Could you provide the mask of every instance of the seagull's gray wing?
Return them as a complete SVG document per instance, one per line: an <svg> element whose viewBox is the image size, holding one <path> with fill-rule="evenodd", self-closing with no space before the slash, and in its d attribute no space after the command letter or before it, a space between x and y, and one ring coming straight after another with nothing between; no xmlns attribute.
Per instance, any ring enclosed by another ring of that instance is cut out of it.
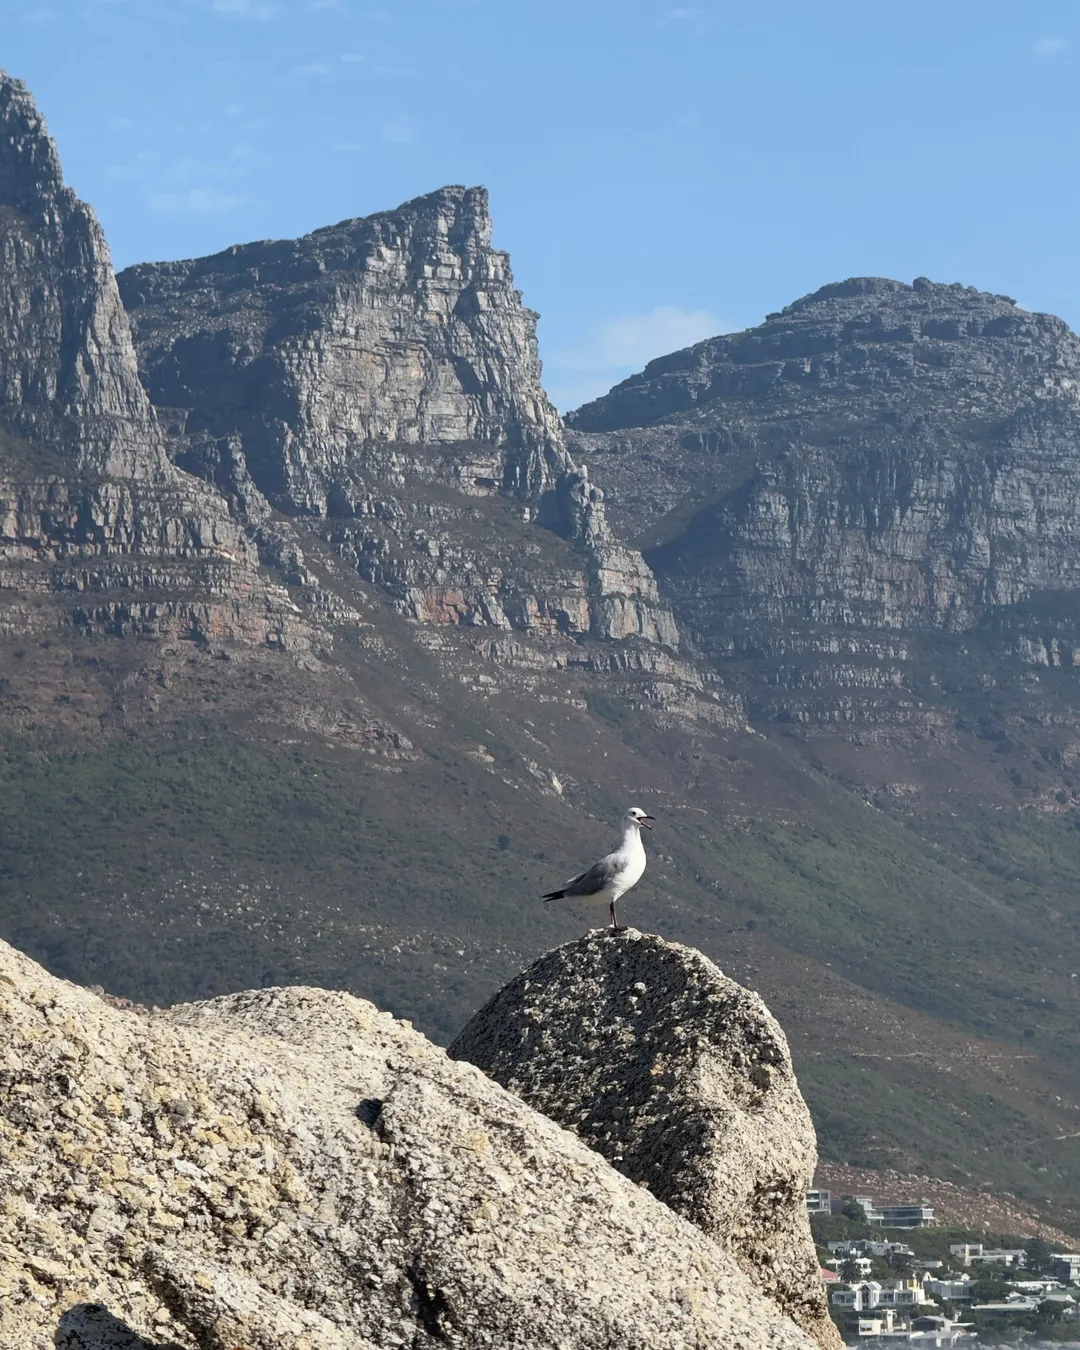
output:
<svg viewBox="0 0 1080 1350"><path fill-rule="evenodd" d="M593 896L603 891L611 885L619 870L613 854L609 854L595 863L586 871L571 879L562 890L565 897L586 897Z"/></svg>

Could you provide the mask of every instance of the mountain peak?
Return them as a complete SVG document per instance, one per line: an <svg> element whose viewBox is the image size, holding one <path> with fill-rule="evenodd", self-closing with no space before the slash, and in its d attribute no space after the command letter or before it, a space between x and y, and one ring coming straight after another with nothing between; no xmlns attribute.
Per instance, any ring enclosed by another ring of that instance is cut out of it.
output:
<svg viewBox="0 0 1080 1350"><path fill-rule="evenodd" d="M63 181L57 149L25 83L0 70L0 205L22 210L47 195L63 189Z"/></svg>
<svg viewBox="0 0 1080 1350"><path fill-rule="evenodd" d="M921 276L910 284L885 278L857 277L829 284L768 315L758 327L711 338L655 359L600 398L567 415L566 423L577 431L597 432L661 422L731 396L785 399L799 389L843 388L854 395L872 383L897 387L913 377L920 386L964 387L990 370L1012 386L1019 372L1080 365L1080 343L1061 318L1020 309L1014 299L957 283L935 283Z"/></svg>

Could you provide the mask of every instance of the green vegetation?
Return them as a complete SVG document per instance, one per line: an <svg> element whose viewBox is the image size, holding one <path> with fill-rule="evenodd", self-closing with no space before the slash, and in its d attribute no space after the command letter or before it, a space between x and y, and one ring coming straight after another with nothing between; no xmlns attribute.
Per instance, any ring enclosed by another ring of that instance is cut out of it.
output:
<svg viewBox="0 0 1080 1350"><path fill-rule="evenodd" d="M0 754L0 932L59 974L144 1001L164 1003L255 985L307 982L352 989L449 1037L513 966L517 954L498 941L480 940L491 928L491 903L500 896L529 894L534 888L521 855L499 842L484 802L462 818L476 788L461 780L455 801L446 801L439 772L424 765L404 784L363 757L295 747L279 751L240 741L219 728L192 726L185 734L156 742L134 739L74 750L46 735L5 737ZM513 918L529 945L540 948L551 943L550 915L536 905ZM447 877L442 852L454 862Z"/></svg>

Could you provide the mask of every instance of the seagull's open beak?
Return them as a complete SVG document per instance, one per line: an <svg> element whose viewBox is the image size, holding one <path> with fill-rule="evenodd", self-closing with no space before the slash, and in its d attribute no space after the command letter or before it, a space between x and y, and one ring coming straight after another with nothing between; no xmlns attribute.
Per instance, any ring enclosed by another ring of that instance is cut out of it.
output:
<svg viewBox="0 0 1080 1350"><path fill-rule="evenodd" d="M656 818L646 815L639 818L639 825L643 827L651 830L652 826L647 823L647 822Z"/></svg>

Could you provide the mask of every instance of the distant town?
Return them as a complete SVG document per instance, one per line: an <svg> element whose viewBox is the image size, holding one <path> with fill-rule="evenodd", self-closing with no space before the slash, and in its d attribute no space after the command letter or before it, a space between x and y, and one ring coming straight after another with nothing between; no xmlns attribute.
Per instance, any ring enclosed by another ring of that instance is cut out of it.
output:
<svg viewBox="0 0 1080 1350"><path fill-rule="evenodd" d="M826 1189L806 1191L806 1205L818 1250L820 1274L829 1291L830 1312L846 1343L857 1345L904 1341L944 1348L975 1338L985 1344L1016 1344L1024 1341L1080 1343L1080 1252L1060 1251L1038 1236L991 1242L959 1239L977 1236L939 1225L932 1206L923 1203L879 1204L869 1195L834 1195ZM889 1235L886 1230L906 1230L904 1242Z"/></svg>

